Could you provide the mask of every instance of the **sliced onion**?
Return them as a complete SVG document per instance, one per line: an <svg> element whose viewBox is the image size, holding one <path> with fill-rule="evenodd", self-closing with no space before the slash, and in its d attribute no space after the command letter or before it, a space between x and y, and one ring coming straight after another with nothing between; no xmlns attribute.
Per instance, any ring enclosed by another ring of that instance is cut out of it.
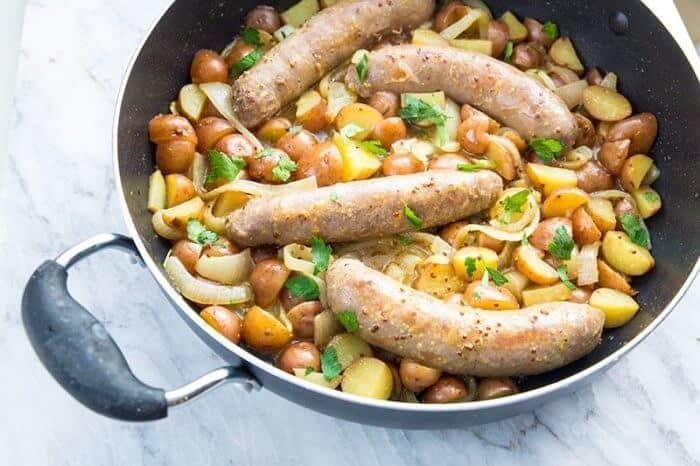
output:
<svg viewBox="0 0 700 466"><path fill-rule="evenodd" d="M423 232L414 232L404 235L413 242L426 245L432 253L442 255L451 258L455 251L453 247L439 236Z"/></svg>
<svg viewBox="0 0 700 466"><path fill-rule="evenodd" d="M227 305L243 303L251 300L253 295L250 287L247 283L245 284L233 286L216 284L197 279L189 273L179 259L173 256L168 256L163 264L165 270L176 289L186 298L198 304L212 304Z"/></svg>
<svg viewBox="0 0 700 466"><path fill-rule="evenodd" d="M203 277L217 282L230 285L239 284L246 280L252 271L253 265L251 254L249 248L237 254L222 256L212 256L202 255L198 260L195 266L195 271Z"/></svg>
<svg viewBox="0 0 700 466"><path fill-rule="evenodd" d="M463 0L463 3L468 6L472 8L483 10L485 12L489 19L493 18L491 11L487 5L481 0Z"/></svg>
<svg viewBox="0 0 700 466"><path fill-rule="evenodd" d="M264 184L248 180L235 179L211 191L204 193L201 197L206 201L212 200L223 193L229 191L234 191L261 197L274 196L306 191L311 191L317 189L316 177L308 177L300 180L285 184L275 185Z"/></svg>
<svg viewBox="0 0 700 466"><path fill-rule="evenodd" d="M537 201L530 190L526 203L526 209L515 223L502 224L498 219L491 219L490 224L497 229L506 232L520 232L530 223L535 214L535 210L539 210ZM503 191L496 203L496 205L504 203L506 198L522 191L525 188L510 188Z"/></svg>
<svg viewBox="0 0 700 466"><path fill-rule="evenodd" d="M561 168L576 170L580 168L593 158L593 150L586 146L580 146L567 153L564 159L555 159L554 165Z"/></svg>
<svg viewBox="0 0 700 466"><path fill-rule="evenodd" d="M207 192L204 187L207 174L209 170L209 161L207 157L199 152L195 152L193 161L190 167L191 173L191 177L195 190L198 194L202 195Z"/></svg>
<svg viewBox="0 0 700 466"><path fill-rule="evenodd" d="M211 82L198 85L214 106L240 133L251 141L258 151L263 150L263 146L253 133L248 130L238 119L235 114L233 107L232 89L230 85L219 82Z"/></svg>
<svg viewBox="0 0 700 466"><path fill-rule="evenodd" d="M551 73L556 74L566 85L579 80L579 76L573 71L565 67L555 65L551 63L547 65L547 70Z"/></svg>
<svg viewBox="0 0 700 466"><path fill-rule="evenodd" d="M558 88L550 76L544 70L538 69L531 69L526 71L526 75L527 74L531 76L542 84L549 89L554 90Z"/></svg>
<svg viewBox="0 0 700 466"><path fill-rule="evenodd" d="M468 11L468 13L460 19L442 31L440 35L447 40L454 39L458 37L473 25L474 22L479 21L479 26L480 38L485 39L487 38L487 32L489 19L487 14L483 10L474 8Z"/></svg>
<svg viewBox="0 0 700 466"><path fill-rule="evenodd" d="M588 85L587 80L580 80L558 87L553 91L565 102L569 109L573 109L583 102L583 94Z"/></svg>
<svg viewBox="0 0 700 466"><path fill-rule="evenodd" d="M608 72L604 77L600 83L600 86L609 88L610 89L614 91L617 91L617 86L618 78L616 74L611 72Z"/></svg>
<svg viewBox="0 0 700 466"><path fill-rule="evenodd" d="M577 277L577 284L580 286L585 286L597 283L599 278L598 276L597 259L600 246L601 244L599 240L595 242L583 246L578 254L572 262L572 265L575 269L575 273Z"/></svg>
<svg viewBox="0 0 700 466"><path fill-rule="evenodd" d="M282 250L282 256L285 266L290 270L302 273L308 275L313 275L315 267L312 261L311 248L303 245L294 243L285 246Z"/></svg>
<svg viewBox="0 0 700 466"><path fill-rule="evenodd" d="M212 210L214 205L214 201L208 203L206 208L203 214L203 223L207 229L216 233L219 235L225 235L226 231L226 217L219 217L214 215Z"/></svg>
<svg viewBox="0 0 700 466"><path fill-rule="evenodd" d="M521 241L524 236L529 237L537 227L540 220L540 209L532 197L529 201L532 207L530 210L533 212L532 217L528 225L519 231L511 232L489 225L475 224L470 224L463 227L456 233L455 246L457 248L464 244L470 232L479 231L497 240L503 241L516 242Z"/></svg>
<svg viewBox="0 0 700 466"><path fill-rule="evenodd" d="M636 203L633 198L630 194L624 191L615 189L611 189L609 190L597 191L590 194L591 198L598 198L610 200L613 200L621 198L627 199L629 201L636 207Z"/></svg>
<svg viewBox="0 0 700 466"><path fill-rule="evenodd" d="M506 242L502 250L498 256L498 269L502 270L508 267L513 264L512 258L513 252L520 243L514 242Z"/></svg>
<svg viewBox="0 0 700 466"><path fill-rule="evenodd" d="M153 214L152 219L152 225L154 230L158 235L162 237L173 241L183 239L186 237L186 233L182 230L172 227L165 223L162 213L164 211L160 210Z"/></svg>

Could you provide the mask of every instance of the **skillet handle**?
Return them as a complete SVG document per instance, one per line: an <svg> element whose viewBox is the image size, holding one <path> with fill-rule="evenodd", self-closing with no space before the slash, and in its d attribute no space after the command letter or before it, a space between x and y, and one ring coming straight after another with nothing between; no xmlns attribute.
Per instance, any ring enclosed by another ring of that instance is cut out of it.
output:
<svg viewBox="0 0 700 466"><path fill-rule="evenodd" d="M103 325L86 309L71 296L67 289L67 269L84 257L106 247L118 247L139 255L132 238L114 234L102 234L91 238L67 250L55 259L44 262L31 276L25 288L22 301L22 317L25 330L34 349L43 364L60 385L81 403L92 410L112 418L134 421L145 421L167 417L168 407L178 405L228 381L235 381L243 384L249 390L261 386L247 369L240 367L224 367L217 369L182 387L167 392L163 389L150 386L140 381L132 372L122 353Z"/></svg>

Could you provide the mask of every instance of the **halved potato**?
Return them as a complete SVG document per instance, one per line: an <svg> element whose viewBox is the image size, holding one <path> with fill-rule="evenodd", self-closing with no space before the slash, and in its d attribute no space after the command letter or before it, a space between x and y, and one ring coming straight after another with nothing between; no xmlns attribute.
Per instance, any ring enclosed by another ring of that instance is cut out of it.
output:
<svg viewBox="0 0 700 466"><path fill-rule="evenodd" d="M507 279L509 281L502 286L507 289L520 301L522 300L522 292L526 287L530 283L526 276L515 269L504 273L504 275Z"/></svg>
<svg viewBox="0 0 700 466"><path fill-rule="evenodd" d="M577 244L584 245L593 243L601 238L602 234L590 215L583 206L576 209L573 213L571 217L573 233L573 238Z"/></svg>
<svg viewBox="0 0 700 466"><path fill-rule="evenodd" d="M460 249L455 253L452 259L452 265L457 275L462 278L470 281L479 279L482 277L486 267L498 268L498 256L496 252L491 249L483 247L469 246ZM467 272L466 263L467 259L473 260L474 269L471 275Z"/></svg>
<svg viewBox="0 0 700 466"><path fill-rule="evenodd" d="M620 172L620 180L625 190L632 192L640 187L647 173L651 168L653 164L653 160L648 156L641 154L636 154L626 159Z"/></svg>
<svg viewBox="0 0 700 466"><path fill-rule="evenodd" d="M631 104L627 98L615 91L605 86L590 86L584 91L583 98L583 103L586 110L590 115L597 119L602 121L615 122L624 119L632 114L632 108Z"/></svg>
<svg viewBox="0 0 700 466"><path fill-rule="evenodd" d="M532 182L535 187L540 190L547 196L557 189L566 188L573 188L577 186L578 180L575 171L536 163L528 163L526 166L526 174Z"/></svg>
<svg viewBox="0 0 700 466"><path fill-rule="evenodd" d="M285 24L287 24L297 28L299 27L320 10L320 8L317 0L301 0L288 9L281 13L280 15Z"/></svg>
<svg viewBox="0 0 700 466"><path fill-rule="evenodd" d="M653 189L648 186L635 190L631 193L637 205L639 211L643 218L648 218L656 214L660 209L662 205L661 199L658 193Z"/></svg>
<svg viewBox="0 0 700 466"><path fill-rule="evenodd" d="M612 202L606 199L598 198L591 198L585 206L585 209L601 233L603 233L614 230L617 222Z"/></svg>
<svg viewBox="0 0 700 466"><path fill-rule="evenodd" d="M562 282L554 285L529 288L522 291L522 300L525 307L548 302L565 301L571 297L571 291Z"/></svg>
<svg viewBox="0 0 700 466"><path fill-rule="evenodd" d="M598 283L600 287L611 288L622 292L628 295L632 296L636 293L630 285L627 279L620 273L616 271L604 261L600 259L597 260L598 276L599 276Z"/></svg>
<svg viewBox="0 0 700 466"><path fill-rule="evenodd" d="M265 352L272 352L280 349L287 345L293 338L292 332L273 315L257 306L253 306L246 313L243 320L242 338L245 343L252 348L258 351Z"/></svg>
<svg viewBox="0 0 700 466"><path fill-rule="evenodd" d="M170 174L165 176L166 194L166 204L168 208L178 205L196 196L196 192L193 182L189 178L184 175L178 174Z"/></svg>
<svg viewBox="0 0 700 466"><path fill-rule="evenodd" d="M494 170L507 181L514 179L517 173L515 162L512 152L513 150L517 154L518 150L516 146L509 140L503 137L490 135L488 144L485 156L490 160L494 162L495 166Z"/></svg>
<svg viewBox="0 0 700 466"><path fill-rule="evenodd" d="M206 95L202 92L197 84L187 84L181 88L178 97L177 106L180 112L194 123L198 122L207 101Z"/></svg>
<svg viewBox="0 0 700 466"><path fill-rule="evenodd" d="M371 348L366 342L356 335L348 333L343 333L333 337L328 343L328 347L334 347L336 350L337 359L343 369L345 369L358 359L362 357L373 356L373 352Z"/></svg>
<svg viewBox="0 0 700 466"><path fill-rule="evenodd" d="M336 117L334 123L337 130L340 131L348 125L356 125L358 132L350 137L357 140L364 140L372 133L376 125L383 120L382 114L374 108L366 104L360 103L353 103L342 108Z"/></svg>
<svg viewBox="0 0 700 466"><path fill-rule="evenodd" d="M438 46L442 46L446 47L450 45L448 41L435 31L428 29L417 29L413 31L411 43L415 45Z"/></svg>
<svg viewBox="0 0 700 466"><path fill-rule="evenodd" d="M314 90L310 90L301 95L297 101L296 106L296 117L299 122L306 129L312 132L316 132L327 126L330 122L327 111L327 105L321 94Z"/></svg>
<svg viewBox="0 0 700 466"><path fill-rule="evenodd" d="M559 276L555 269L541 258L541 252L532 246L528 244L519 246L513 253L513 257L514 263L518 270L530 280L537 284L546 285L550 285L555 283L559 280Z"/></svg>
<svg viewBox="0 0 700 466"><path fill-rule="evenodd" d="M449 41L449 45L453 47L473 52L478 53L484 54L489 56L493 56L493 44L490 40L474 39L453 39Z"/></svg>
<svg viewBox="0 0 700 466"><path fill-rule="evenodd" d="M349 393L370 398L386 400L390 397L393 387L393 375L389 366L384 362L376 358L370 357L364 357L359 359L353 364L345 370L341 384L341 388L343 392Z"/></svg>
<svg viewBox="0 0 700 466"><path fill-rule="evenodd" d="M405 93L401 94L401 105L402 107L406 106L407 100L411 97L422 101L429 105L441 110L445 108L446 100L445 94L442 90L437 92L419 93ZM418 126L427 127L434 125L431 122L424 120L417 123Z"/></svg>
<svg viewBox="0 0 700 466"><path fill-rule="evenodd" d="M380 159L368 152L351 140L337 133L333 137L333 141L336 145L343 159L342 181L349 181L369 178L378 171L382 163Z"/></svg>
<svg viewBox="0 0 700 466"><path fill-rule="evenodd" d="M199 197L195 197L174 207L169 208L161 211L162 217L165 224L174 228L184 228L189 220L192 219L201 220L205 206L204 202Z"/></svg>
<svg viewBox="0 0 700 466"><path fill-rule="evenodd" d="M508 310L519 309L520 306L515 296L506 287L499 287L491 283L485 284L479 281L471 283L464 292L463 298L463 302L472 307L488 310Z"/></svg>
<svg viewBox="0 0 700 466"><path fill-rule="evenodd" d="M640 307L633 298L619 291L608 288L598 288L592 292L589 302L590 305L603 311L605 315L605 328L613 328L622 326L632 319Z"/></svg>
<svg viewBox="0 0 700 466"><path fill-rule="evenodd" d="M150 175L149 179L148 200L147 207L150 212L153 213L166 207L166 199L167 193L165 179L160 170L156 170Z"/></svg>
<svg viewBox="0 0 700 466"><path fill-rule="evenodd" d="M237 191L229 191L221 193L217 198L211 211L217 217L223 217L234 210L241 208L246 204L251 197L250 195Z"/></svg>
<svg viewBox="0 0 700 466"><path fill-rule="evenodd" d="M586 204L589 198L588 194L583 190L576 188L561 188L552 192L543 202L541 210L544 217L568 217L577 208Z"/></svg>
<svg viewBox="0 0 700 466"><path fill-rule="evenodd" d="M445 258L446 263L426 262L420 268L420 272L418 277L413 284L414 288L429 294L437 298L441 299L452 293L464 291L465 283L456 273L454 268L447 258Z"/></svg>
<svg viewBox="0 0 700 466"><path fill-rule="evenodd" d="M625 274L633 276L637 276L645 274L654 266L655 262L653 257L647 249L632 242L626 233L617 231L609 231L604 236L601 250L604 258L608 264L616 270Z"/></svg>
<svg viewBox="0 0 700 466"><path fill-rule="evenodd" d="M357 101L357 95L342 82L332 82L328 87L328 99L327 110L330 122L332 123L342 108Z"/></svg>
<svg viewBox="0 0 700 466"><path fill-rule="evenodd" d="M524 24L511 12L507 11L501 16L500 20L507 26L509 33L509 39L515 43L520 42L524 40L528 37L528 31Z"/></svg>
<svg viewBox="0 0 700 466"><path fill-rule="evenodd" d="M549 50L549 55L555 63L566 67L578 73L584 72L584 67L578 56L571 40L567 37L559 37L551 46Z"/></svg>
<svg viewBox="0 0 700 466"><path fill-rule="evenodd" d="M323 386L328 388L333 389L337 388L340 384L342 380L342 376L336 377L329 381L325 379L324 373L313 371L307 374L306 369L296 368L292 370L294 371L294 375L307 381L315 384Z"/></svg>
<svg viewBox="0 0 700 466"><path fill-rule="evenodd" d="M314 317L314 344L320 348L324 348L334 336L341 333L344 329L332 311L328 310L325 310Z"/></svg>

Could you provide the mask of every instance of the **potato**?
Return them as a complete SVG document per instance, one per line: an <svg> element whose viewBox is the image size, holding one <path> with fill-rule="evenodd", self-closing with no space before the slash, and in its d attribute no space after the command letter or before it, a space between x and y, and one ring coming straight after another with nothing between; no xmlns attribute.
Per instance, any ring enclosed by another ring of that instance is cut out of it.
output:
<svg viewBox="0 0 700 466"><path fill-rule="evenodd" d="M626 139L630 140L629 154L648 154L654 142L658 132L658 123L656 117L650 113L641 113L629 117L616 123L610 127L606 136L608 141L617 141Z"/></svg>
<svg viewBox="0 0 700 466"><path fill-rule="evenodd" d="M493 56L493 44L490 40L476 39L453 39L448 42L453 47L473 52L478 53L484 54L489 56Z"/></svg>
<svg viewBox="0 0 700 466"><path fill-rule="evenodd" d="M415 45L434 46L440 46L447 47L451 44L437 32L429 29L415 29L412 34L411 44Z"/></svg>
<svg viewBox="0 0 700 466"><path fill-rule="evenodd" d="M614 229L616 225L617 221L613 208L612 202L606 199L598 198L591 198L584 208L602 234Z"/></svg>
<svg viewBox="0 0 700 466"><path fill-rule="evenodd" d="M204 308L200 312L200 316L211 326L218 332L231 341L236 344L240 343L241 325L241 319L232 311L222 306L215 305Z"/></svg>
<svg viewBox="0 0 700 466"><path fill-rule="evenodd" d="M292 126L291 122L287 118L277 117L269 120L262 125L257 131L256 136L260 139L272 142L277 142L281 137L285 135Z"/></svg>
<svg viewBox="0 0 700 466"><path fill-rule="evenodd" d="M148 127L149 137L150 141L157 145L174 140L178 140L187 141L197 145L197 137L194 129L189 121L185 117L169 114L158 114L149 121Z"/></svg>
<svg viewBox="0 0 700 466"><path fill-rule="evenodd" d="M389 366L379 359L370 357L363 357L346 369L341 384L341 388L343 392L349 393L370 398L385 400L389 399L393 388L393 375Z"/></svg>
<svg viewBox="0 0 700 466"><path fill-rule="evenodd" d="M200 49L195 54L191 63L190 72L191 81L196 84L216 82L226 83L228 79L228 66L222 57L215 51L207 49Z"/></svg>
<svg viewBox="0 0 700 466"><path fill-rule="evenodd" d="M337 133L333 137L333 141L336 145L343 159L342 181L350 181L370 178L381 168L381 160L372 154L368 152L351 140Z"/></svg>
<svg viewBox="0 0 700 466"><path fill-rule="evenodd" d="M625 274L633 276L637 276L645 274L654 266L655 262L653 257L647 249L632 242L626 233L617 231L608 231L604 236L601 250L604 258L608 264L616 270Z"/></svg>
<svg viewBox="0 0 700 466"><path fill-rule="evenodd" d="M449 294L463 291L465 286L463 279L456 274L455 270L447 258L444 258L445 263L428 262L421 265L419 275L412 285L415 289L429 294L439 299L443 298Z"/></svg>
<svg viewBox="0 0 700 466"><path fill-rule="evenodd" d="M559 276L555 269L552 267L540 257L540 252L532 246L528 244L519 246L513 253L513 257L514 263L518 270L530 280L537 284L546 285L550 285L555 283L559 280Z"/></svg>
<svg viewBox="0 0 700 466"><path fill-rule="evenodd" d="M176 206L161 211L163 220L169 227L184 229L189 219L201 220L205 206L203 201L198 197L194 197L191 199Z"/></svg>
<svg viewBox="0 0 700 466"><path fill-rule="evenodd" d="M518 43L524 40L528 37L528 31L524 24L511 12L507 11L501 16L500 20L507 26L508 30L508 36L511 41L515 43Z"/></svg>
<svg viewBox="0 0 700 466"><path fill-rule="evenodd" d="M294 375L311 383L322 386L328 388L333 389L337 388L341 384L342 376L335 377L335 378L329 381L325 379L325 376L320 372L311 372L307 374L306 369L300 369L296 368L298 369L293 369Z"/></svg>
<svg viewBox="0 0 700 466"><path fill-rule="evenodd" d="M573 213L571 217L573 232L573 237L575 242L580 245L584 245L593 243L601 238L602 234L590 215L585 209L584 207L578 207Z"/></svg>
<svg viewBox="0 0 700 466"><path fill-rule="evenodd" d="M243 321L242 340L249 346L255 350L262 352L273 352L282 348L292 341L292 333L275 316L268 312L257 306L253 306L245 314Z"/></svg>
<svg viewBox="0 0 700 466"><path fill-rule="evenodd" d="M409 390L413 392L419 392L432 385L439 379L442 373L440 370L429 367L407 358L401 360L399 371L400 382Z"/></svg>
<svg viewBox="0 0 700 466"><path fill-rule="evenodd" d="M272 34L282 26L282 22L280 17L274 7L266 5L258 5L247 13L244 19L244 24L246 28L255 28L268 34Z"/></svg>
<svg viewBox="0 0 700 466"><path fill-rule="evenodd" d="M530 282L523 274L516 270L512 270L505 273L504 274L508 281L502 287L508 290L520 301L522 300L522 292Z"/></svg>
<svg viewBox="0 0 700 466"><path fill-rule="evenodd" d="M288 307L287 317L291 324L294 335L298 338L308 338L310 339L314 337L315 317L323 311L323 307L319 301L308 301L297 304L290 308Z"/></svg>
<svg viewBox="0 0 700 466"><path fill-rule="evenodd" d="M405 93L401 94L401 106L404 107L409 97L415 98L439 109L444 109L446 104L446 98L443 91L437 91L439 92L421 93ZM418 126L425 127L433 126L433 124L425 120L417 123Z"/></svg>
<svg viewBox="0 0 700 466"><path fill-rule="evenodd" d="M491 237L486 234L482 232L476 232L476 245L480 247L487 248L499 253L503 250L505 246L505 242Z"/></svg>
<svg viewBox="0 0 700 466"><path fill-rule="evenodd" d="M225 136L232 134L236 131L232 124L226 119L215 117L207 117L199 121L196 127L196 132L198 140L197 149L200 153L206 153L207 150L211 149Z"/></svg>
<svg viewBox="0 0 700 466"><path fill-rule="evenodd" d="M276 362L277 366L286 372L294 374L294 369L303 369L310 368L315 371L321 371L320 352L313 343L303 341L294 343L286 347L278 356Z"/></svg>
<svg viewBox="0 0 700 466"><path fill-rule="evenodd" d="M631 193L637 205L640 214L646 219L656 214L660 209L662 204L659 194L653 189L647 186L633 191Z"/></svg>
<svg viewBox="0 0 700 466"><path fill-rule="evenodd" d="M501 127L496 130L496 134L509 140L515 145L519 152L524 152L527 148L527 144L520 134L515 130L511 128L507 127Z"/></svg>
<svg viewBox="0 0 700 466"><path fill-rule="evenodd" d="M620 180L623 187L630 192L634 191L640 187L646 175L653 165L653 160L648 156L641 154L636 154L626 159L622 167L620 174Z"/></svg>
<svg viewBox="0 0 700 466"><path fill-rule="evenodd" d="M584 68L569 37L559 37L551 46L549 50L549 55L555 63L566 67L574 71L579 74L583 72Z"/></svg>
<svg viewBox="0 0 700 466"><path fill-rule="evenodd" d="M342 108L357 101L357 95L351 90L342 82L332 82L328 88L328 101L327 110L330 120L333 121Z"/></svg>
<svg viewBox="0 0 700 466"><path fill-rule="evenodd" d="M490 400L510 396L519 392L517 385L513 381L513 380L507 377L499 377L497 378L487 378L481 379L478 387L477 398L479 400Z"/></svg>
<svg viewBox="0 0 700 466"><path fill-rule="evenodd" d="M488 139L488 143L485 155L488 159L494 162L495 166L494 170L507 181L514 179L517 174L515 162L511 151L519 152L517 148L510 140L505 138L491 135Z"/></svg>
<svg viewBox="0 0 700 466"><path fill-rule="evenodd" d="M372 349L366 342L356 335L348 333L343 333L333 337L329 342L327 347L335 347L338 361L344 369L360 358L373 355Z"/></svg>
<svg viewBox="0 0 700 466"><path fill-rule="evenodd" d="M251 196L245 193L238 191L228 191L222 193L217 197L212 209L212 214L217 217L223 217L234 210L241 208L247 203Z"/></svg>
<svg viewBox="0 0 700 466"><path fill-rule="evenodd" d="M197 84L188 84L182 87L178 95L178 99L177 103L179 111L190 120L195 123L198 122L201 116L205 105L207 101L206 95L202 92Z"/></svg>
<svg viewBox="0 0 700 466"><path fill-rule="evenodd" d="M282 260L275 258L271 258L256 263L250 275L249 282L253 292L256 305L263 307L270 307L277 299L279 293L283 287L291 272L284 264Z"/></svg>
<svg viewBox="0 0 700 466"><path fill-rule="evenodd" d="M628 295L632 296L636 293L630 285L626 277L621 274L610 267L605 261L598 259L597 261L598 277L599 275L598 284L600 287L611 288L622 292Z"/></svg>
<svg viewBox="0 0 700 466"><path fill-rule="evenodd" d="M577 186L578 179L575 172L571 170L549 166L537 163L528 163L526 166L526 173L529 178L537 189L542 191L547 196L557 189L566 188L573 188Z"/></svg>
<svg viewBox="0 0 700 466"><path fill-rule="evenodd" d="M173 140L157 144L155 160L157 167L165 174L182 173L187 172L194 159L196 145L190 141L182 140Z"/></svg>
<svg viewBox="0 0 700 466"><path fill-rule="evenodd" d="M425 403L436 403L440 404L456 402L469 401L470 394L463 380L459 377L448 375L443 375L438 381L423 392L421 400Z"/></svg>
<svg viewBox="0 0 700 466"><path fill-rule="evenodd" d="M275 145L276 148L281 150L287 154L293 161L298 162L304 155L315 147L318 143L317 137L311 132L305 129L298 132L287 132L278 139Z"/></svg>
<svg viewBox="0 0 700 466"><path fill-rule="evenodd" d="M593 160L589 160L583 166L576 170L577 182L579 188L589 193L603 190L614 189L615 185L614 177L609 173L597 162Z"/></svg>
<svg viewBox="0 0 700 466"><path fill-rule="evenodd" d="M351 124L358 126L358 132L350 137L357 140L364 140L372 133L376 125L383 120L382 114L374 108L366 104L360 103L353 103L342 108L336 117L334 123L337 130L340 131L347 126Z"/></svg>
<svg viewBox="0 0 700 466"><path fill-rule="evenodd" d="M605 319L604 328L614 328L622 326L632 319L640 307L633 298L619 291L608 288L598 288L592 292L589 302L590 305L603 311L605 315Z"/></svg>
<svg viewBox="0 0 700 466"><path fill-rule="evenodd" d="M484 247L468 246L460 249L456 251L452 259L452 265L457 275L461 278L469 281L481 279L485 271L485 267L498 268L498 256L496 252L490 249ZM474 260L474 265L475 269L471 275L467 272L467 268L465 264L466 259Z"/></svg>
<svg viewBox="0 0 700 466"><path fill-rule="evenodd" d="M630 139L624 139L618 141L606 142L601 145L598 157L602 165L611 173L615 175L619 175L623 165L629 153L630 145Z"/></svg>
<svg viewBox="0 0 700 466"><path fill-rule="evenodd" d="M160 170L155 170L149 177L148 199L147 206L149 212L153 213L166 207L166 201L167 191L165 179Z"/></svg>
<svg viewBox="0 0 700 466"><path fill-rule="evenodd" d="M288 9L281 13L280 15L285 24L298 28L299 27L320 10L320 8L317 0L301 0Z"/></svg>
<svg viewBox="0 0 700 466"><path fill-rule="evenodd" d="M505 287L499 287L491 283L484 284L480 281L476 282L472 282L466 289L463 296L462 301L469 306L476 308L488 310L512 310L520 307L518 302L514 295Z"/></svg>
<svg viewBox="0 0 700 466"><path fill-rule="evenodd" d="M586 204L589 198L588 194L583 190L576 188L561 188L552 192L545 200L542 205L541 210L542 214L545 218L550 217L568 217L577 208Z"/></svg>
<svg viewBox="0 0 700 466"><path fill-rule="evenodd" d="M572 221L565 217L551 217L539 223L528 239L532 246L542 251L547 251L550 244L553 240L557 231L560 227L564 227L568 235L572 237Z"/></svg>
<svg viewBox="0 0 700 466"><path fill-rule="evenodd" d="M334 336L343 332L344 328L337 319L332 311L326 310L314 316L314 329L313 333L314 343L320 348L324 348Z"/></svg>
<svg viewBox="0 0 700 466"><path fill-rule="evenodd" d="M590 115L599 120L603 121L614 122L619 121L629 116L632 112L632 107L630 102L624 96L609 88L601 86L590 86L583 92L583 103L586 110Z"/></svg>
<svg viewBox="0 0 700 466"><path fill-rule="evenodd" d="M300 96L296 103L296 118L304 128L312 132L316 132L326 127L330 122L327 112L327 106L326 102L320 94L314 90L309 90Z"/></svg>
<svg viewBox="0 0 700 466"><path fill-rule="evenodd" d="M572 113L576 121L578 130L577 133L577 138L575 142L576 147L584 146L593 147L596 143L596 138L595 129L590 119L579 113Z"/></svg>
<svg viewBox="0 0 700 466"><path fill-rule="evenodd" d="M522 297L523 305L527 307L542 303L568 300L571 296L571 291L563 283L560 283L549 286L543 286L526 289L522 291Z"/></svg>

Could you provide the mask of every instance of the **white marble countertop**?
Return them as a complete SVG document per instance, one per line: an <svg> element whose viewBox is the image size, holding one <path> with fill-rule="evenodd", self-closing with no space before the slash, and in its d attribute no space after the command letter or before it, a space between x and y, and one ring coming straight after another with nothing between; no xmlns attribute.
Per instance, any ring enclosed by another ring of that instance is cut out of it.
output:
<svg viewBox="0 0 700 466"><path fill-rule="evenodd" d="M264 390L248 395L228 386L197 402L173 411L167 420L141 425L112 421L89 412L63 392L40 365L25 337L19 314L21 291L32 270L45 258L96 232L125 230L116 195L111 160L111 120L118 87L129 58L147 26L169 0L36 0L28 2L20 55L15 103L10 112L9 160L0 192L0 258L0 350L4 379L0 386L0 464L14 465L265 464L490 464L585 465L700 464L700 318L700 282L696 282L671 316L650 337L601 378L572 396L552 402L534 412L485 426L445 431L402 431L356 425L311 412ZM72 273L69 285L76 296L103 321L123 349L136 374L155 386L174 387L222 363L186 326L162 296L148 273L121 253L106 252L83 263ZM669 1L655 0L670 22L680 21Z"/></svg>

